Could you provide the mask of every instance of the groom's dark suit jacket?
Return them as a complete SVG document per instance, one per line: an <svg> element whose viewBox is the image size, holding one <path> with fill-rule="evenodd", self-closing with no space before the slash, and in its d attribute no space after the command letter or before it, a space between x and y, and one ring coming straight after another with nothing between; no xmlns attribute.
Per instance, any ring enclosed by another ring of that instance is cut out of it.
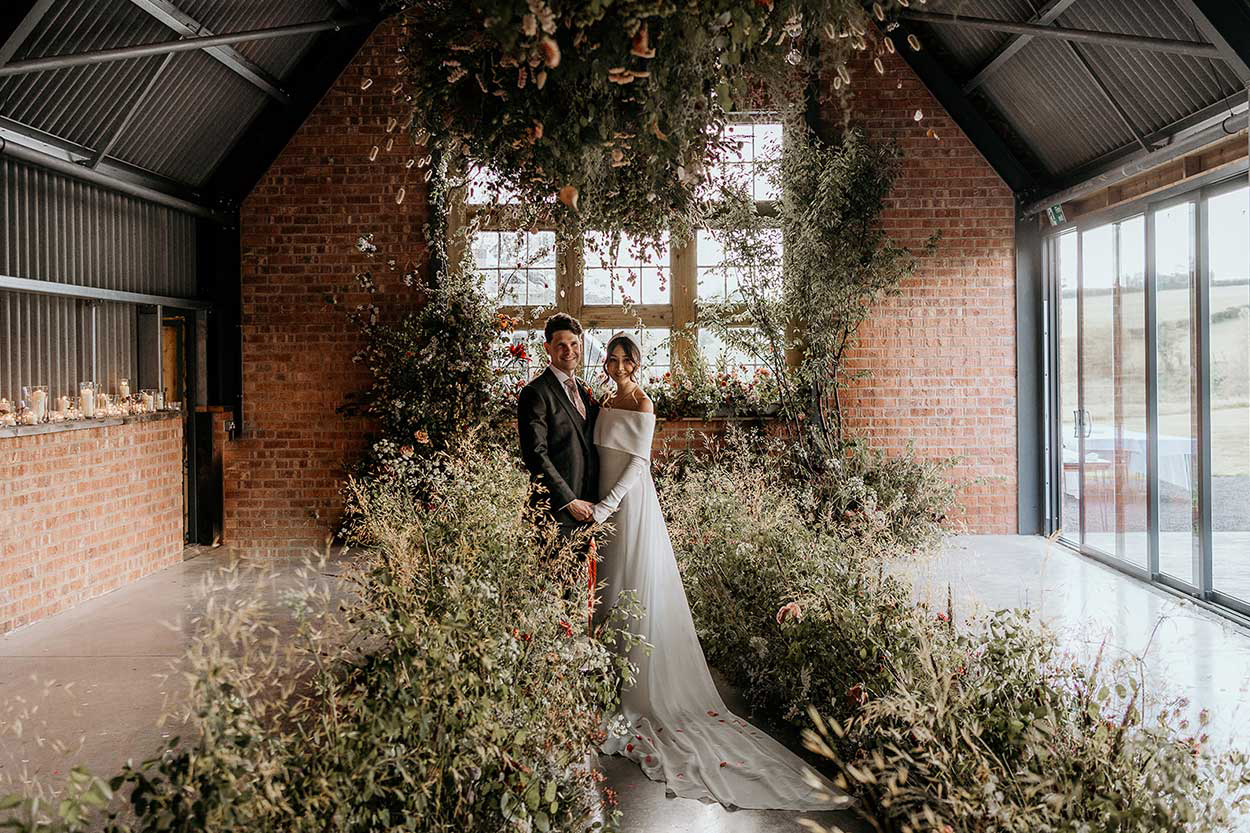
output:
<svg viewBox="0 0 1250 833"><path fill-rule="evenodd" d="M548 500L553 516L567 532L580 524L569 512L560 508L577 499L598 501L599 462L593 442L594 427L599 411L587 388L579 382L578 389L586 411L586 419L582 418L552 370L548 368L523 388L518 399L518 428L523 461L537 488L533 500Z"/></svg>

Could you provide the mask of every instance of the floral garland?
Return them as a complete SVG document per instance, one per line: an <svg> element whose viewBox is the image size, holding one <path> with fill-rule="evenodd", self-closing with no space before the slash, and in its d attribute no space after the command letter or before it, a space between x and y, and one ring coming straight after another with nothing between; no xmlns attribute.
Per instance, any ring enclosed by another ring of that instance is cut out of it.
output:
<svg viewBox="0 0 1250 833"><path fill-rule="evenodd" d="M628 0L613 3L560 0L391 0L388 9L401 12L406 32L402 53L410 129L416 141L451 158L464 158L489 169L510 198L558 227L628 233L637 239L656 240L666 231L685 231L697 225L702 211L697 193L706 176L705 161L721 159L730 146L723 130L727 113L766 104L770 108L802 106L802 87L817 61L836 70L835 89L852 82L848 62L856 52L895 52L888 15L911 0L886 0L867 9L857 0L713 0L679 3L668 0Z"/></svg>

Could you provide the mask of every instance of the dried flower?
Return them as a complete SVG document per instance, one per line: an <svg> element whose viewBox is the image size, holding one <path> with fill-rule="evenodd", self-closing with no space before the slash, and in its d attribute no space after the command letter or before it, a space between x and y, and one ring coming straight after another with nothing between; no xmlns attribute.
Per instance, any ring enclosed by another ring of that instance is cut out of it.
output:
<svg viewBox="0 0 1250 833"><path fill-rule="evenodd" d="M797 602L790 602L780 608L776 615L776 623L781 624L788 618L793 618L797 621L802 621L802 612L801 608Z"/></svg>
<svg viewBox="0 0 1250 833"><path fill-rule="evenodd" d="M633 39L631 46L631 54L646 59L653 58L656 54L654 48L650 47L648 39L648 28L645 21L639 28Z"/></svg>
<svg viewBox="0 0 1250 833"><path fill-rule="evenodd" d="M522 16L522 24L521 29L523 34L528 37L532 37L536 35L538 30L538 21L534 14L528 13Z"/></svg>
<svg viewBox="0 0 1250 833"><path fill-rule="evenodd" d="M558 45L553 38L548 36L543 38L539 43L539 49L545 64L548 68L557 68L561 59L561 53Z"/></svg>

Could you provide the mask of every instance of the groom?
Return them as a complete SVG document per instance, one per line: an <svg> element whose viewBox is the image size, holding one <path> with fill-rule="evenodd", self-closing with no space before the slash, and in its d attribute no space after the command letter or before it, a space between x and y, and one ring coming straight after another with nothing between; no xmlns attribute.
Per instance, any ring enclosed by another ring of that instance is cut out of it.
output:
<svg viewBox="0 0 1250 833"><path fill-rule="evenodd" d="M544 348L550 359L549 367L521 390L518 403L518 427L523 461L536 487L531 500L535 504L543 498L549 499L548 513L558 522L562 534L567 537L592 521L592 510L598 498L599 461L593 441L594 427L600 408L590 395L590 389L575 377L582 359L582 327L576 319L565 313L557 313L546 320Z"/></svg>

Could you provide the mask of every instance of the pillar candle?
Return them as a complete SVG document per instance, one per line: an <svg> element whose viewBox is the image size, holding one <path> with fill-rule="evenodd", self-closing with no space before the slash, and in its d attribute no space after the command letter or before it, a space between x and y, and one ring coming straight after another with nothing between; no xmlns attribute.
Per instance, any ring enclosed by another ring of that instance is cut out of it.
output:
<svg viewBox="0 0 1250 833"><path fill-rule="evenodd" d="M95 409L95 391L89 388L80 390L80 401L79 405L83 415L86 419L94 417Z"/></svg>
<svg viewBox="0 0 1250 833"><path fill-rule="evenodd" d="M119 380L119 394L121 398L128 398L130 395L129 379L123 378Z"/></svg>
<svg viewBox="0 0 1250 833"><path fill-rule="evenodd" d="M31 409L36 422L42 422L46 414L47 398L46 391L39 389L33 390L31 401Z"/></svg>

